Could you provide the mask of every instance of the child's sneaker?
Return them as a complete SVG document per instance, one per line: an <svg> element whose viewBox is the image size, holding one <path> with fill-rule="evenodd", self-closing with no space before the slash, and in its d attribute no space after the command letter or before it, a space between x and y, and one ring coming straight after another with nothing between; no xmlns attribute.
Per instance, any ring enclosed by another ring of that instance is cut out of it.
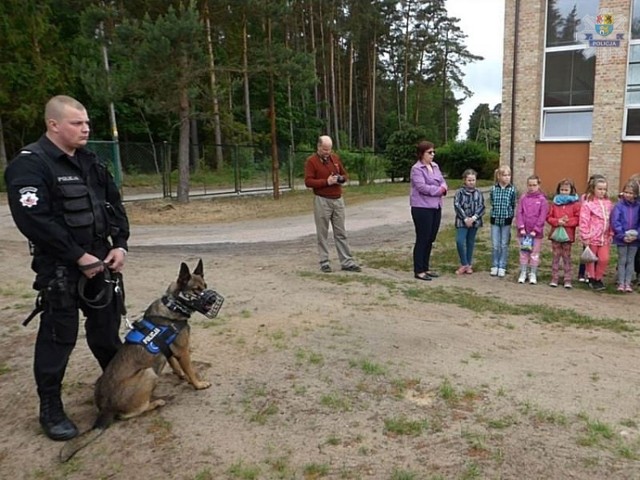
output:
<svg viewBox="0 0 640 480"><path fill-rule="evenodd" d="M626 285L625 288L625 292L628 293L632 293L634 291L632 286L630 285Z"/></svg>
<svg viewBox="0 0 640 480"><path fill-rule="evenodd" d="M465 273L468 274L472 274L473 272L472 266L470 265L466 267L466 269Z"/></svg>
<svg viewBox="0 0 640 480"><path fill-rule="evenodd" d="M565 281L564 286L565 289L572 289L572 283L567 281Z"/></svg>
<svg viewBox="0 0 640 480"><path fill-rule="evenodd" d="M617 287L617 291L620 292L625 292L625 285L621 284Z"/></svg>
<svg viewBox="0 0 640 480"><path fill-rule="evenodd" d="M467 266L461 266L455 271L456 275L458 275L465 274L467 271Z"/></svg>
<svg viewBox="0 0 640 480"><path fill-rule="evenodd" d="M580 283L584 283L586 282L586 278L582 276L581 277L580 276L578 280Z"/></svg>
<svg viewBox="0 0 640 480"><path fill-rule="evenodd" d="M549 286L554 288L558 287L558 284L556 280L552 280L549 284Z"/></svg>
<svg viewBox="0 0 640 480"><path fill-rule="evenodd" d="M527 276L527 272L525 271L521 271L521 272L518 279L518 283L523 284L525 283Z"/></svg>
<svg viewBox="0 0 640 480"><path fill-rule="evenodd" d="M536 273L531 273L529 277L529 283L533 285L537 284L537 277Z"/></svg>
<svg viewBox="0 0 640 480"><path fill-rule="evenodd" d="M492 276L497 276L498 274L498 268L496 267L491 267L490 274Z"/></svg>
<svg viewBox="0 0 640 480"><path fill-rule="evenodd" d="M505 277L506 273L506 270L501 268L498 268L497 273L498 277L502 278Z"/></svg>

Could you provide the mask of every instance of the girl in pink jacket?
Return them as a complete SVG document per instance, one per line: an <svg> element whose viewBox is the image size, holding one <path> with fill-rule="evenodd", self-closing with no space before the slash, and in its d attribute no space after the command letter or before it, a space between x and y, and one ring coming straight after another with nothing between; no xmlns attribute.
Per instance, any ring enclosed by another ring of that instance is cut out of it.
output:
<svg viewBox="0 0 640 480"><path fill-rule="evenodd" d="M519 240L521 245L520 256L520 265L521 271L517 282L523 284L528 278L531 285L537 284L537 272L540 260L544 228L549 206L544 194L540 189L541 179L536 175L527 177L527 192L521 196L516 212L516 222ZM524 239L528 240L529 244L525 247Z"/></svg>
<svg viewBox="0 0 640 480"><path fill-rule="evenodd" d="M593 290L604 290L605 287L602 280L606 272L609 263L612 232L610 225L610 218L613 205L608 196L608 184L604 177L596 180L588 186L584 201L581 206L578 230L583 243L591 249L598 259L596 263L587 263L586 268L587 277L590 278L589 285Z"/></svg>

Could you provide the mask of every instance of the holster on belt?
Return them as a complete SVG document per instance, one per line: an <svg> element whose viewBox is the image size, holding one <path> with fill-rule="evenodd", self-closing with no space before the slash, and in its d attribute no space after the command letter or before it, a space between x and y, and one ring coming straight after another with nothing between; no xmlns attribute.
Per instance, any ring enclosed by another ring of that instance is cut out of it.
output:
<svg viewBox="0 0 640 480"><path fill-rule="evenodd" d="M50 281L46 288L39 291L35 301L35 305L34 309L22 323L23 326L27 326L30 321L38 314L42 312L47 308L66 308L74 305L75 300L69 285L68 272L65 266L56 266L55 278Z"/></svg>

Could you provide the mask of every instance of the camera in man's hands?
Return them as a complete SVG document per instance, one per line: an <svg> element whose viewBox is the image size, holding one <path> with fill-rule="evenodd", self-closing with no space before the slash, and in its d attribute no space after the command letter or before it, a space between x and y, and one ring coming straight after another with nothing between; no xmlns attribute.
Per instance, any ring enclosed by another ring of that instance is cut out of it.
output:
<svg viewBox="0 0 640 480"><path fill-rule="evenodd" d="M346 182L346 178L343 175L337 174L335 176L338 184L343 184Z"/></svg>

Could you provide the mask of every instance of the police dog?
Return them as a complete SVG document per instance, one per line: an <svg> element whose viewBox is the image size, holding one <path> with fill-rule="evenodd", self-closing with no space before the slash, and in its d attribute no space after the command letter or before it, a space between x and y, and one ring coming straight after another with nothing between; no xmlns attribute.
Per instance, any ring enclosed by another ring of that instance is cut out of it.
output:
<svg viewBox="0 0 640 480"><path fill-rule="evenodd" d="M191 274L187 265L182 262L177 280L170 284L164 296L154 301L146 310L142 319L135 322L123 345L108 365L95 385L95 401L99 414L92 429L66 443L60 453L61 462L65 462L81 449L93 441L110 426L115 419L128 419L165 405L165 400L151 398L159 376L168 359L173 372L199 390L209 388L212 383L198 379L191 362L189 346L190 332L188 320L192 312L197 312L214 319L222 305L223 297L213 290L208 289L204 279L202 259Z"/></svg>

